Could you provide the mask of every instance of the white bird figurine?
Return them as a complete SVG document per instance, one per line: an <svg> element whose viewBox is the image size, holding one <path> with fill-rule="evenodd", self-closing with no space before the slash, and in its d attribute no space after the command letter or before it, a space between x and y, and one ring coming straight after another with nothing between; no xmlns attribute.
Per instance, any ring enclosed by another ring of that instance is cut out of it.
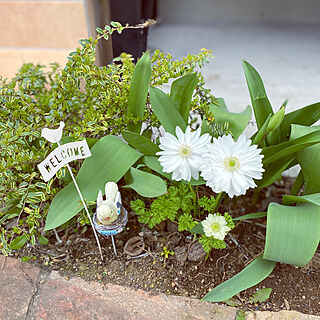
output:
<svg viewBox="0 0 320 320"><path fill-rule="evenodd" d="M41 132L41 136L51 143L57 143L61 140L62 136L62 132L65 125L64 122L61 121L58 128L56 129L43 128Z"/></svg>
<svg viewBox="0 0 320 320"><path fill-rule="evenodd" d="M99 191L97 199L97 218L100 223L104 225L109 225L113 223L117 219L121 209L121 196L116 183L112 182L108 182L105 186L105 195L106 199L104 201L101 190Z"/></svg>

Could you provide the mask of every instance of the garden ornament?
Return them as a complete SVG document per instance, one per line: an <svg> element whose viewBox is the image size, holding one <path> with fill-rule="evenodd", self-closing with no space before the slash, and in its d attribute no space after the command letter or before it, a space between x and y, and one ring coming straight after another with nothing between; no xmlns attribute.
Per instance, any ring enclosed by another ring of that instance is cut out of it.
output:
<svg viewBox="0 0 320 320"><path fill-rule="evenodd" d="M105 195L106 199L104 201L101 190L99 191L97 199L97 217L98 221L104 225L109 225L113 223L118 217L117 202L121 203L121 196L118 190L117 184L113 182L108 182L105 186Z"/></svg>
<svg viewBox="0 0 320 320"><path fill-rule="evenodd" d="M61 140L62 136L63 129L65 125L64 122L60 121L59 127L56 129L43 128L41 132L41 136L45 138L48 141L52 143L57 143Z"/></svg>
<svg viewBox="0 0 320 320"><path fill-rule="evenodd" d="M45 160L38 164L38 168L44 180L47 181L51 179L59 169L66 165L69 172L74 183L76 189L81 200L90 222L93 227L93 222L84 199L71 169L68 163L75 160L80 159L86 158L91 156L90 150L85 139L81 141L73 142L60 145L60 142L65 124L61 121L58 128L56 129L43 128L41 132L41 136L47 140L52 143L57 143L59 147L54 150L47 156ZM102 261L103 259L102 251L100 244L95 228L92 229L94 233L99 250Z"/></svg>
<svg viewBox="0 0 320 320"><path fill-rule="evenodd" d="M105 201L100 189L97 198L97 202L96 213L93 218L94 226L98 232L104 236L110 236L111 238L114 251L116 256L117 254L115 243L114 236L122 231L126 224L128 219L126 209L122 206L121 195L119 191L116 183L112 182L107 182L105 186Z"/></svg>

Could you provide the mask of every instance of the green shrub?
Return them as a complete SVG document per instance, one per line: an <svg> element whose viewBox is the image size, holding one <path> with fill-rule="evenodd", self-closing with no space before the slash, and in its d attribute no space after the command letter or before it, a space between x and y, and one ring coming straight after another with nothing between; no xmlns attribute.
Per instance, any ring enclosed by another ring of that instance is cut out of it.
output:
<svg viewBox="0 0 320 320"><path fill-rule="evenodd" d="M117 63L101 67L95 65L95 46L99 40L91 38L78 41L82 46L70 54L66 66L62 69L56 64L51 64L49 70L41 65L25 64L12 80L0 79L0 209L1 237L0 248L5 255L11 249L18 249L27 242L34 244L38 241L46 243L46 239L40 235L50 203L58 191L70 181L70 176L63 167L55 178L44 184L36 165L49 154L51 148L40 136L40 128L56 126L62 119L66 124L64 135L73 141L81 137L100 138L108 134L117 135L130 124L145 121L149 126L158 124L158 119L152 114L148 99L145 116L141 120L127 114L127 99L134 66L132 56L124 53L116 59ZM204 49L198 55L189 55L181 60L174 60L171 55L156 50L151 57L152 67L151 86L160 86L168 81L193 71L204 64L210 56L210 52ZM202 74L196 73L200 80L191 104L197 107L200 114L207 114L209 105L215 99L204 86ZM80 169L80 161L72 165L76 173ZM118 28L110 30L106 29L110 34Z"/></svg>

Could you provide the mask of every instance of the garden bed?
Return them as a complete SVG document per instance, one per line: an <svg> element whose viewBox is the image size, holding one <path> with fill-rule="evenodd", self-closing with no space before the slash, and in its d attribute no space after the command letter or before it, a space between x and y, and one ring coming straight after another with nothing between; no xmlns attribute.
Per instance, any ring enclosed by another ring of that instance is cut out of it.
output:
<svg viewBox="0 0 320 320"><path fill-rule="evenodd" d="M62 231L60 235L63 242L59 245L53 233L47 246L27 247L15 253L16 257L31 257L29 262L48 268L59 271L68 278L77 275L89 281L97 281L103 283L113 283L138 289L142 289L155 294L160 292L164 293L201 298L214 287L240 272L244 267L261 253L264 248L265 239L265 232L264 219L249 220L239 223L226 239L227 248L220 250L212 250L208 259L197 262L188 261L188 249L194 236L187 232L178 233L182 238L172 236L176 232L174 223L161 224L152 230L139 223L136 217L132 211L129 215L129 221L125 230L115 237L119 256L114 255L110 238L102 239L101 243L103 248L104 262L101 261L91 228L82 234ZM319 272L320 262L320 254L318 250L310 263L304 269L285 264L278 264L270 276L257 286L240 293L237 299L241 308L248 310L269 310L276 311L284 309L290 309L310 314L320 315L320 276ZM226 201L222 203L221 211L226 210L234 217L248 213L265 211L270 201L281 202L281 195L289 193L292 182L289 177L262 191L256 204L252 204L253 192L249 191L246 197ZM129 257L122 251L126 241L135 236L141 236L144 242L146 255L139 258ZM252 303L248 302L258 288L273 288L269 299L262 303ZM124 192L123 198L127 200L123 204L128 208L133 193ZM174 254L165 259L163 252L164 245ZM212 193L211 189L203 187L199 190L203 193ZM172 243L168 244L168 236Z"/></svg>

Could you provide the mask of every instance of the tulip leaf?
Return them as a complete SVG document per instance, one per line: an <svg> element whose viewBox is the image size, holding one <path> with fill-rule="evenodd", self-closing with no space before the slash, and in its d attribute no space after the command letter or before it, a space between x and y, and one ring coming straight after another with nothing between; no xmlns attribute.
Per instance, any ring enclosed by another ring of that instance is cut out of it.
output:
<svg viewBox="0 0 320 320"><path fill-rule="evenodd" d="M177 109L175 105L168 95L159 89L157 88L150 87L150 95L151 105L154 112L160 122L163 126L166 131L174 135L175 135L175 131L177 126L181 128L184 133L187 126L183 118Z"/></svg>
<svg viewBox="0 0 320 320"><path fill-rule="evenodd" d="M143 158L143 162L151 169L161 175L170 180L171 180L172 174L170 173L163 172L163 169L159 161L158 162L158 157L150 156L144 156Z"/></svg>
<svg viewBox="0 0 320 320"><path fill-rule="evenodd" d="M219 302L224 301L232 297L240 292L257 284L266 278L273 270L276 262L267 260L259 256L239 273L216 287L207 294L202 300L215 302Z"/></svg>
<svg viewBox="0 0 320 320"><path fill-rule="evenodd" d="M210 133L212 133L212 129L209 124L207 120L202 120L201 129L201 135L205 134L206 133L212 134Z"/></svg>
<svg viewBox="0 0 320 320"><path fill-rule="evenodd" d="M259 145L261 144L264 148L265 144L266 143L262 144L267 135L267 128L270 121L271 115L271 113L267 118L266 120L260 129L251 137L252 141L252 144L256 144Z"/></svg>
<svg viewBox="0 0 320 320"><path fill-rule="evenodd" d="M166 184L161 178L152 174L135 168L131 168L125 177L127 182L125 188L130 188L136 191L140 195L144 197L155 197L160 196L167 192Z"/></svg>
<svg viewBox="0 0 320 320"><path fill-rule="evenodd" d="M236 140L239 137L246 127L251 117L252 111L249 105L243 112L239 113L235 113L229 112L222 98L217 99L219 105L210 104L210 111L214 114L215 122L219 123L223 125L226 121L229 125L229 129Z"/></svg>
<svg viewBox="0 0 320 320"><path fill-rule="evenodd" d="M262 218L267 216L267 213L265 212L255 212L257 213L252 213L243 215L235 218L232 220L236 221L243 220L255 219Z"/></svg>
<svg viewBox="0 0 320 320"><path fill-rule="evenodd" d="M155 144L145 137L141 135L134 132L127 131L123 131L122 133L122 137L127 141L129 145L139 150L142 154L150 156L155 156L156 152L160 151L159 147Z"/></svg>
<svg viewBox="0 0 320 320"><path fill-rule="evenodd" d="M144 115L149 83L151 75L151 64L149 52L146 52L139 60L134 69L130 86L129 91L127 109L128 107L128 113L137 117L142 118ZM137 124L132 124L128 125L128 130L135 132L140 133L141 123Z"/></svg>
<svg viewBox="0 0 320 320"><path fill-rule="evenodd" d="M320 238L320 207L316 205L308 203L301 203L296 206L286 206L275 203L271 203L268 208L267 217L267 227L265 248L263 257L266 259L283 263L292 264L300 267L304 266L310 261L318 246Z"/></svg>
<svg viewBox="0 0 320 320"><path fill-rule="evenodd" d="M301 168L295 180L290 193L292 195L297 195L302 187L305 181Z"/></svg>
<svg viewBox="0 0 320 320"><path fill-rule="evenodd" d="M257 71L247 62L243 60L243 66L248 88L249 90L252 106L253 108L258 129L260 129L263 125L270 114L273 115L273 110L271 105L269 101L261 78Z"/></svg>
<svg viewBox="0 0 320 320"><path fill-rule="evenodd" d="M303 108L301 108L285 115L281 125L280 128L280 141L284 141L288 139L290 135L290 128L292 124L294 124L306 126L310 126L320 119L320 103L314 103L316 104L309 105Z"/></svg>
<svg viewBox="0 0 320 320"><path fill-rule="evenodd" d="M306 148L302 150L296 154L296 158L301 167L305 181L304 195L316 193L320 192L320 170L318 169L318 165L320 162L320 145L318 144L313 146ZM291 135L290 138L295 139L302 137L302 138L309 134L320 134L320 126L310 127L296 125L292 125Z"/></svg>
<svg viewBox="0 0 320 320"><path fill-rule="evenodd" d="M176 106L178 110L187 125L190 111L190 107L193 93L199 81L196 73L191 73L183 76L177 79L173 82L171 86L170 97Z"/></svg>
<svg viewBox="0 0 320 320"><path fill-rule="evenodd" d="M314 193L316 194L311 194L300 196L288 195L284 195L282 198L282 202L284 205L288 205L296 203L310 203L315 205L320 206L320 193Z"/></svg>
<svg viewBox="0 0 320 320"><path fill-rule="evenodd" d="M294 154L302 150L307 147L311 146L320 142L320 130L316 130L315 132L312 132L286 142L278 144L274 146L267 147L262 149L262 154L264 154L263 164L265 165ZM296 125L292 125L292 130L293 130Z"/></svg>
<svg viewBox="0 0 320 320"><path fill-rule="evenodd" d="M85 159L79 172L76 179L82 194L86 201L95 201L99 190L104 190L105 183L110 181L118 182L130 168L141 156L141 154L129 146L119 138L114 136L105 136L95 143L91 150L92 156ZM66 222L83 209L83 207L73 182L71 182L55 196L50 206L47 217L45 230L49 230L57 227Z"/></svg>
<svg viewBox="0 0 320 320"><path fill-rule="evenodd" d="M270 185L280 178L283 172L284 171L289 168L290 165L294 162L294 158L293 156L289 156L276 162L274 162L266 166L265 171L261 180L256 180L256 183L259 188L264 188Z"/></svg>

